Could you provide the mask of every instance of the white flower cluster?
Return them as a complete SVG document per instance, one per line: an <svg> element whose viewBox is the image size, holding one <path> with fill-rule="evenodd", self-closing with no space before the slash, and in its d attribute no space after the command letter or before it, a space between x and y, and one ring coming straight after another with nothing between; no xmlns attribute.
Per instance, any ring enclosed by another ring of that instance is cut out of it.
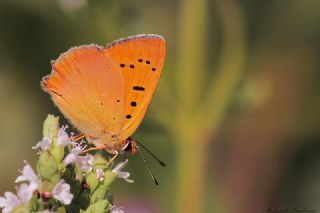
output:
<svg viewBox="0 0 320 213"><path fill-rule="evenodd" d="M25 166L23 168L21 172L22 174L14 181L17 183L21 183L17 188L17 196L11 192L5 192L3 197L0 197L0 207L3 213L8 213L12 210L17 207L28 203L31 199L34 193L37 189L39 184L39 179L29 164L25 160L24 162ZM51 193L52 197L67 205L71 203L73 196L70 192L70 188L69 184L65 183L64 180L60 180L53 189Z"/></svg>
<svg viewBox="0 0 320 213"><path fill-rule="evenodd" d="M85 149L85 146L82 146L82 143L78 143L80 144L73 144L73 147L71 151L65 158L63 161L65 165L69 165L70 163L74 163L80 167L82 171L86 173L92 171L93 165L93 157L91 154L87 154L84 156L80 156L81 152Z"/></svg>
<svg viewBox="0 0 320 213"><path fill-rule="evenodd" d="M93 156L89 154L84 155L86 156L80 156L81 152L85 149L85 146L83 146L83 143L77 143L72 140L72 137L69 137L65 130L67 129L67 126L63 126L63 127L59 129L59 131L57 141L57 145L60 146L64 147L68 145L72 145L72 149L70 153L66 156L63 162L66 166L72 163L74 163L80 167L82 171L86 173L91 171L93 166ZM49 150L52 142L52 138L50 137L45 137L33 147L32 148L34 149Z"/></svg>
<svg viewBox="0 0 320 213"><path fill-rule="evenodd" d="M63 127L59 129L57 141L57 145L60 146L64 147L68 145L74 145L75 143L70 137L69 139L68 133L67 135L66 130L68 127L66 124L65 126L61 126ZM39 149L44 150L49 150L51 146L52 141L52 137L44 137L43 139L34 146L31 148L37 150Z"/></svg>
<svg viewBox="0 0 320 213"><path fill-rule="evenodd" d="M40 182L39 178L27 161L24 161L24 168L20 171L21 175L16 178L15 183L20 183L16 188L17 193L15 194L11 192L5 192L4 196L0 196L0 207L3 213L8 213L17 207L28 206L28 204L37 191ZM70 152L62 161L65 166L66 166L72 163L76 164L82 171L85 174L93 170L93 163L94 157L89 154L82 156L81 153L85 148L82 142L77 144L66 132L67 126L65 126L61 128L60 127L57 139L57 146L64 147L68 145L73 146ZM62 179L56 183L51 192L48 192L51 197L59 201L63 204L68 205L72 203L73 195L70 191L70 185ZM128 182L132 183L134 181L129 179L130 173L121 171L128 162L128 160L117 164L111 171L116 174L118 178L122 178ZM44 137L41 141L36 144L33 149L45 151L50 151L52 144L52 137ZM104 181L105 177L105 173L102 169L98 169L95 171L97 180L100 182ZM112 206L111 211L113 213L124 213L122 207ZM42 212L47 213L54 211L46 210Z"/></svg>

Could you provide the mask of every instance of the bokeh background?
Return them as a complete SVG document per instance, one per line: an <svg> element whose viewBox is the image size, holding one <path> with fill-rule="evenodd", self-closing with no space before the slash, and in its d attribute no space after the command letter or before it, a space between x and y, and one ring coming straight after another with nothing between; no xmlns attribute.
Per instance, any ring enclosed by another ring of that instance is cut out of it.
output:
<svg viewBox="0 0 320 213"><path fill-rule="evenodd" d="M39 83L42 77L51 71L50 62L72 46L94 43L104 45L115 39L141 33L156 33L164 36L167 42L167 55L164 71L149 111L135 136L168 164L167 168L161 168L148 156L153 170L160 182L160 187L155 187L138 155L130 157L129 171L136 183L128 184L119 180L113 188L115 203L124 207L127 213L196 213L200 212L235 213L286 212L320 212L320 71L320 0L314 0L170 0L157 1L153 0L37 0L0 0L0 195L9 190L14 190L14 181L24 158L34 165L36 160L35 151L30 148L41 139L42 123L48 113L61 115L50 99L40 88ZM62 125L68 122L60 116Z"/></svg>

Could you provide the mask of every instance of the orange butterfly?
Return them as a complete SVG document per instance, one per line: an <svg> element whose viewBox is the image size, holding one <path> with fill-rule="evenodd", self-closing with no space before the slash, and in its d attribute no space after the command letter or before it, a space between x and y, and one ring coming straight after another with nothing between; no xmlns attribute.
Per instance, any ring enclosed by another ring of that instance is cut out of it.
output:
<svg viewBox="0 0 320 213"><path fill-rule="evenodd" d="M137 128L144 116L148 107L161 74L165 57L165 40L159 35L148 34L133 36L115 41L104 47L100 47L96 45L88 45L72 48L60 56L57 60L52 62L52 70L51 74L43 78L41 84L43 89L50 94L55 104L65 116L69 119L72 124L82 132L95 147L89 150L103 149L116 156L120 152L124 150L134 152L139 150L135 140L131 136Z"/></svg>

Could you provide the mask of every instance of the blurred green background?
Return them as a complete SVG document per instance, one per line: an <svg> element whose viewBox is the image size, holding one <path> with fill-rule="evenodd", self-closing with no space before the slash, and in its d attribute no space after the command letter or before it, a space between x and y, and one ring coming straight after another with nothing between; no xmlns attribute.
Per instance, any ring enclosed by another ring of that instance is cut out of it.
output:
<svg viewBox="0 0 320 213"><path fill-rule="evenodd" d="M204 212L231 213L252 213L286 211L320 212L320 97L319 92L320 86L320 0L241 0L165 0L161 1L149 0L35 0L22 1L14 0L0 0L0 195L9 190L14 190L14 181L24 158L34 165L37 156L31 147L41 139L42 123L48 113L61 115L50 99L40 88L39 83L42 77L51 71L50 62L72 46L94 43L104 45L118 38L145 33L156 33L164 36L167 42L167 55L164 71L149 111L135 136L168 164L167 168L161 168L149 157L152 168L160 183L160 187L155 187L138 155L132 156L128 168L136 183L128 184L119 180L113 188L115 203L124 207L127 213L161 213L165 212L190 213ZM62 124L68 121L61 119Z"/></svg>

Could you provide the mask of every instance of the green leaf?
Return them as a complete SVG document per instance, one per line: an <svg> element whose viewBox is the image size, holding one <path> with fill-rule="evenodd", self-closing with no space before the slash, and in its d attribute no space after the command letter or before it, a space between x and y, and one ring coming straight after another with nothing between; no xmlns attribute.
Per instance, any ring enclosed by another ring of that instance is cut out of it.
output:
<svg viewBox="0 0 320 213"><path fill-rule="evenodd" d="M51 154L55 157L57 162L61 162L63 160L64 156L64 147L62 146L58 146L56 143L56 137L55 137L52 143Z"/></svg>
<svg viewBox="0 0 320 213"><path fill-rule="evenodd" d="M64 207L60 207L57 211L57 213L66 213L66 209Z"/></svg>
<svg viewBox="0 0 320 213"><path fill-rule="evenodd" d="M109 189L111 184L115 179L118 176L114 173L109 171L105 171L105 177L104 181L99 183L97 187L93 192L91 196L91 203L94 203L101 199L105 199L107 193Z"/></svg>
<svg viewBox="0 0 320 213"><path fill-rule="evenodd" d="M67 212L74 213L72 212L76 213L80 211L80 208L74 204L73 203L69 204L71 205L65 206Z"/></svg>
<svg viewBox="0 0 320 213"><path fill-rule="evenodd" d="M90 205L86 211L84 212L87 213L103 213L107 211L110 206L110 203L106 200L100 200L95 203Z"/></svg>
<svg viewBox="0 0 320 213"><path fill-rule="evenodd" d="M37 166L37 170L39 175L44 179L50 180L49 179L58 172L58 166L55 157L51 156L47 151L42 151L44 152L40 152L39 161L38 159Z"/></svg>
<svg viewBox="0 0 320 213"><path fill-rule="evenodd" d="M117 175L117 174L108 170L108 171L105 172L105 177L104 184L109 186L109 184L110 186L112 182L116 179Z"/></svg>
<svg viewBox="0 0 320 213"><path fill-rule="evenodd" d="M90 203L90 195L89 191L82 190L79 195L76 199L76 204L82 209L87 209Z"/></svg>
<svg viewBox="0 0 320 213"><path fill-rule="evenodd" d="M31 212L36 212L40 209L42 205L39 201L38 199L34 198L32 198L29 203L29 208Z"/></svg>
<svg viewBox="0 0 320 213"><path fill-rule="evenodd" d="M30 213L30 211L27 206L23 205L24 206L20 206L12 210L11 213Z"/></svg>
<svg viewBox="0 0 320 213"><path fill-rule="evenodd" d="M58 163L58 169L60 173L65 173L66 171L66 165L63 163Z"/></svg>
<svg viewBox="0 0 320 213"><path fill-rule="evenodd" d="M90 191L93 192L96 188L98 186L99 182L96 176L95 172L89 172L91 173L87 174L87 176L86 180L90 188Z"/></svg>
<svg viewBox="0 0 320 213"><path fill-rule="evenodd" d="M96 154L94 159L93 166L94 164L94 169L105 169L106 166L108 162L101 154Z"/></svg>

